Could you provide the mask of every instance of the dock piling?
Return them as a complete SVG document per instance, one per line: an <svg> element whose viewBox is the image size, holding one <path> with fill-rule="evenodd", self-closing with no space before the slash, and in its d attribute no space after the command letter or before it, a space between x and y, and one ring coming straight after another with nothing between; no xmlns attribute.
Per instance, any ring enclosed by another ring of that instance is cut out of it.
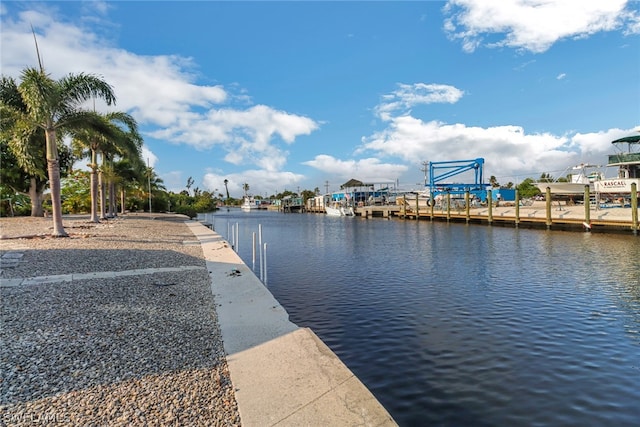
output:
<svg viewBox="0 0 640 427"><path fill-rule="evenodd" d="M488 224L491 225L493 221L493 217L492 202L493 202L492 195L492 190L487 190L487 196L488 216Z"/></svg>
<svg viewBox="0 0 640 427"><path fill-rule="evenodd" d="M520 199L519 192L516 188L515 193L515 227L518 228L520 220Z"/></svg>
<svg viewBox="0 0 640 427"><path fill-rule="evenodd" d="M638 195L637 191L638 191L636 183L631 183L631 200L632 216L632 220L633 234L636 235L638 234Z"/></svg>
<svg viewBox="0 0 640 427"><path fill-rule="evenodd" d="M467 225L470 221L470 195L469 190L466 190L465 193L465 203L466 219Z"/></svg>
<svg viewBox="0 0 640 427"><path fill-rule="evenodd" d="M590 212L590 190L589 185L585 185L584 194L585 217L585 223L584 221L586 231L590 231L591 227ZM596 205L598 203L597 199L596 201Z"/></svg>
<svg viewBox="0 0 640 427"><path fill-rule="evenodd" d="M550 229L552 224L551 210L552 200L551 195L551 191L550 187L546 187L546 223L547 229Z"/></svg>

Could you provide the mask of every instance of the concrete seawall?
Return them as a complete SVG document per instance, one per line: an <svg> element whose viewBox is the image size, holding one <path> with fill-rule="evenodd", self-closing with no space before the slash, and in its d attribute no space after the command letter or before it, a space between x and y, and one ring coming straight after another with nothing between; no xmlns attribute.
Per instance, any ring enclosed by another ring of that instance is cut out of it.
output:
<svg viewBox="0 0 640 427"><path fill-rule="evenodd" d="M351 425L374 426L397 426L389 414L366 387L310 329L300 327L289 321L288 314L268 290L221 236L199 222L190 221L186 223L201 243L216 302L217 312L229 368L243 426L344 426Z"/></svg>

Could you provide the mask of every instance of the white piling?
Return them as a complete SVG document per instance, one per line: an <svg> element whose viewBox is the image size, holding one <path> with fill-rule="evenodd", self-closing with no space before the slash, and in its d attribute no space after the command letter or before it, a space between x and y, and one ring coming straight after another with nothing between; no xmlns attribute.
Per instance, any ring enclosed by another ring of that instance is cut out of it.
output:
<svg viewBox="0 0 640 427"><path fill-rule="evenodd" d="M236 244L235 249L238 254L239 252L239 225L237 222L235 228L236 238L235 240Z"/></svg>
<svg viewBox="0 0 640 427"><path fill-rule="evenodd" d="M252 270L255 270L256 254L256 234L254 231L252 234Z"/></svg>
<svg viewBox="0 0 640 427"><path fill-rule="evenodd" d="M260 266L260 280L264 281L263 280L263 270L264 272L263 265L263 254L261 249L262 247L262 226L263 225L259 224L258 229L258 237L260 252L260 260L259 258Z"/></svg>
<svg viewBox="0 0 640 427"><path fill-rule="evenodd" d="M267 243L264 243L264 278L263 282L266 286L267 282Z"/></svg>

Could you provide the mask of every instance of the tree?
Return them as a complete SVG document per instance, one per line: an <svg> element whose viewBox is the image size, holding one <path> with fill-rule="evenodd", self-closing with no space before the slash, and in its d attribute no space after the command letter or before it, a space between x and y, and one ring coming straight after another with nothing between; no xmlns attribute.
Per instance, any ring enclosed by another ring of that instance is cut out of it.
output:
<svg viewBox="0 0 640 427"><path fill-rule="evenodd" d="M242 189L243 187L243 189L245 196L247 195L250 188L249 184L248 183L244 183Z"/></svg>
<svg viewBox="0 0 640 427"><path fill-rule="evenodd" d="M90 113L82 109L82 104L93 97L100 97L109 105L115 103L115 96L110 85L98 77L90 74L70 74L58 80L53 80L40 66L40 70L33 68L26 68L21 74L22 81L17 88L27 108L26 112L2 104L2 113L10 115L14 125L13 130L14 136L21 136L21 140L25 142L39 129L44 130L47 167L51 194L53 229L52 236L57 237L69 236L63 228L61 203L60 161L57 146L58 133L63 133L87 126L87 118Z"/></svg>
<svg viewBox="0 0 640 427"><path fill-rule="evenodd" d="M136 183L144 180L144 173L145 171L142 159L124 158L113 163L114 174L118 177L120 186L120 210L123 215L127 209L127 192L135 188Z"/></svg>
<svg viewBox="0 0 640 427"><path fill-rule="evenodd" d="M190 189L194 182L193 178L190 175L189 177L186 184L187 192L189 194Z"/></svg>
<svg viewBox="0 0 640 427"><path fill-rule="evenodd" d="M535 184L533 178L526 178L516 187L519 193L519 197L524 199L529 198L535 196L541 192Z"/></svg>
<svg viewBox="0 0 640 427"><path fill-rule="evenodd" d="M91 208L91 222L99 222L98 207L98 196L100 187L100 202L101 213L100 218L104 218L106 213L105 204L105 191L104 174L110 171L112 182L115 178L111 166L106 165L106 158L113 153L125 153L132 150L135 157L139 157L136 142L129 142L127 135L118 125L119 122L130 123L134 130L135 135L137 135L135 120L125 113L117 112L102 114L94 112L92 117L88 116L91 127L82 128L72 131L73 136L72 145L76 154L79 158L86 157L90 158L89 168L91 169L90 180ZM102 169L98 164L98 155L102 155L103 159ZM109 201L114 201L112 196Z"/></svg>
<svg viewBox="0 0 640 427"><path fill-rule="evenodd" d="M223 181L224 183L225 188L226 192L226 196L228 200L230 197L228 187L228 180L226 179Z"/></svg>
<svg viewBox="0 0 640 427"><path fill-rule="evenodd" d="M101 192L101 218L117 216L116 188L116 184L121 181L114 166L114 162L116 158L123 159L129 159L131 166L136 168L141 172L144 168L144 162L141 156L141 150L143 141L138 132L136 120L128 114L121 112L110 112L103 117L110 127L110 132L104 133L104 136L112 135L110 139L103 144L101 151L102 163L98 177L99 185ZM108 200L108 215L105 211L106 206L105 199L105 195L107 191L107 186L109 195Z"/></svg>
<svg viewBox="0 0 640 427"><path fill-rule="evenodd" d="M16 83L14 79L3 76L0 82L0 100L2 108L0 131L0 144L2 144L1 178L4 185L12 189L15 193L29 197L31 204L31 216L42 217L44 212L42 203L43 195L48 183L45 145L42 143L45 138L44 130L38 129L29 135L25 135L17 126L16 119L19 115L16 111L27 114L28 110ZM58 146L61 174L66 175L73 163L73 159L69 150L62 142Z"/></svg>
<svg viewBox="0 0 640 427"><path fill-rule="evenodd" d="M542 182L553 182L554 180L554 178L548 173L542 173L540 178L539 181Z"/></svg>
<svg viewBox="0 0 640 427"><path fill-rule="evenodd" d="M146 167L145 175L146 181L143 186L144 188L143 192L147 198L155 193L161 192L165 192L166 188L163 181L156 173L152 167ZM156 210L164 210L165 207L156 205ZM154 205L155 201L152 204L152 210ZM154 201L155 199L152 197Z"/></svg>
<svg viewBox="0 0 640 427"><path fill-rule="evenodd" d="M90 187L89 183L90 179L90 172L80 170L76 170L69 176L61 180L61 192L63 196L62 209L64 213L85 213L91 209Z"/></svg>

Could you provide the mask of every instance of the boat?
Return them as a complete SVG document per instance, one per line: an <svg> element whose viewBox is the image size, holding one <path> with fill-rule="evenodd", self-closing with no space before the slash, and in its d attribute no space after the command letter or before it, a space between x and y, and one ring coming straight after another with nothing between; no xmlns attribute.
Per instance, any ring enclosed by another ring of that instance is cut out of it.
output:
<svg viewBox="0 0 640 427"><path fill-rule="evenodd" d="M253 197L248 196L244 196L242 206L241 204L241 209L244 211L250 211L254 209L258 209L260 206L260 202L255 200Z"/></svg>
<svg viewBox="0 0 640 427"><path fill-rule="evenodd" d="M584 164L585 163L568 168L565 172L571 171L568 181L538 182L534 183L541 192L545 193L549 187L551 194L568 195L583 195L585 191L585 186L589 186L590 192L594 192L596 183L604 178L600 165Z"/></svg>
<svg viewBox="0 0 640 427"><path fill-rule="evenodd" d="M354 210L352 206L349 206L342 202L338 201L333 201L325 205L325 211L328 216L355 216Z"/></svg>
<svg viewBox="0 0 640 427"><path fill-rule="evenodd" d="M636 135L622 138L612 141L617 152L608 156L608 162L607 167L617 167L617 176L613 178L602 179L596 182L595 191L599 193L630 194L632 184L636 183L636 189L640 194L640 135ZM637 146L639 150L632 152L633 146Z"/></svg>
<svg viewBox="0 0 640 427"><path fill-rule="evenodd" d="M396 205L402 206L404 205L406 209L411 210L415 209L417 205L418 210L423 209L427 209L430 205L430 196L429 192L425 190L421 192L408 192L401 195L396 196Z"/></svg>

